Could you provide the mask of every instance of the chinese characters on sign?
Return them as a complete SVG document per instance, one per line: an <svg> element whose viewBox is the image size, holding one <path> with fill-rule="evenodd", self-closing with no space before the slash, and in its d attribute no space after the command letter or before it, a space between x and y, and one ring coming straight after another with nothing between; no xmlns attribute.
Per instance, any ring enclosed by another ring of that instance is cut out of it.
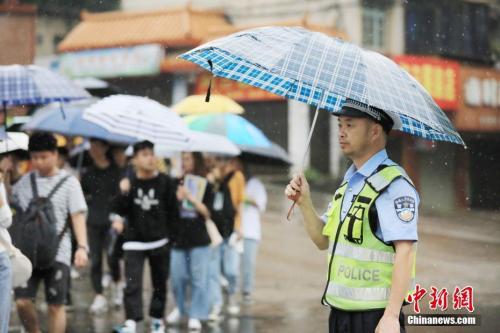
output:
<svg viewBox="0 0 500 333"><path fill-rule="evenodd" d="M475 76L470 76L464 83L464 91L465 103L470 106L475 107L483 106L486 107L500 107L500 79L498 80L494 78L482 78Z"/></svg>
<svg viewBox="0 0 500 333"><path fill-rule="evenodd" d="M429 92L432 97L441 108L450 111L455 111L458 106L459 86L459 70L460 66L458 62L445 60L433 57L411 56L398 56L393 58L395 62L405 69L410 74Z"/></svg>
<svg viewBox="0 0 500 333"><path fill-rule="evenodd" d="M472 67L468 66L461 66L460 71L460 75L462 83L461 98L459 110L455 115L454 121L457 129L468 131L500 131L500 71L493 68Z"/></svg>
<svg viewBox="0 0 500 333"><path fill-rule="evenodd" d="M429 294L426 289L417 284L414 292L407 297L408 303L413 303L414 313L421 313L420 303L426 294L428 294L430 298L429 305L429 310L437 310L438 308L442 311L448 310L448 293L447 288L438 289L432 285ZM453 310L467 309L470 313L474 311L473 289L470 285L463 288L455 287L452 297L453 303Z"/></svg>

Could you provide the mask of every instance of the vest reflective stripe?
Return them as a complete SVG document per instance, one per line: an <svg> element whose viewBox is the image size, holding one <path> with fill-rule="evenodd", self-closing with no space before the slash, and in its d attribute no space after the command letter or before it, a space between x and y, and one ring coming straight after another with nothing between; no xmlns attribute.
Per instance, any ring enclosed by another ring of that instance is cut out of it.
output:
<svg viewBox="0 0 500 333"><path fill-rule="evenodd" d="M393 264L395 256L394 253L387 252L378 250L359 247L351 246L350 244L342 243L338 243L335 251L335 255L339 255L345 257L365 261L388 263ZM333 249L333 242L330 242L329 249L329 253L331 253Z"/></svg>
<svg viewBox="0 0 500 333"><path fill-rule="evenodd" d="M351 300L360 301L384 301L388 299L390 295L390 288L382 288L378 287L370 288L363 288L349 287L334 283L335 282L330 282L327 291L327 295L331 296L335 296ZM414 290L415 286L415 279L412 279L410 283L410 290Z"/></svg>
<svg viewBox="0 0 500 333"><path fill-rule="evenodd" d="M378 192L379 192L388 186L393 180L383 176L379 173L376 173L368 178L366 181ZM404 177L409 183L413 185L412 181L410 179L402 168L395 166L392 167L398 170L402 177Z"/></svg>
<svg viewBox="0 0 500 333"><path fill-rule="evenodd" d="M358 288L348 287L334 283L335 282L330 282L328 286L327 295L339 297L351 300L360 301L383 301L389 298L390 292L390 288Z"/></svg>

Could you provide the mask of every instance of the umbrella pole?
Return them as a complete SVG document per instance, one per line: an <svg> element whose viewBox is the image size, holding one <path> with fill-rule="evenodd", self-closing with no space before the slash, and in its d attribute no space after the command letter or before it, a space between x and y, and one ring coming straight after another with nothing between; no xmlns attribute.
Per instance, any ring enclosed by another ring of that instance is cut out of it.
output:
<svg viewBox="0 0 500 333"><path fill-rule="evenodd" d="M316 108L315 113L309 132L307 142L305 147L301 165L302 172L305 167L306 160L308 152L310 147L312 136L314 131L318 116L321 103L322 103L323 97L323 92L320 97L319 102ZM293 216L293 211L296 204L296 201L294 200L291 206L288 211L287 216L287 220L290 221L292 214Z"/></svg>
<svg viewBox="0 0 500 333"><path fill-rule="evenodd" d="M4 137L5 143L5 148L7 152L8 150L8 144L7 127L7 112L6 101L3 101L3 109L4 119L3 124L5 135L5 139Z"/></svg>
<svg viewBox="0 0 500 333"><path fill-rule="evenodd" d="M82 151L79 153L77 161L77 171L78 175L81 175L81 170L83 166L83 162L84 154L85 150L83 148Z"/></svg>
<svg viewBox="0 0 500 333"><path fill-rule="evenodd" d="M60 101L60 109L62 116L63 120L67 120L66 119L65 113L63 107L63 103L64 102Z"/></svg>

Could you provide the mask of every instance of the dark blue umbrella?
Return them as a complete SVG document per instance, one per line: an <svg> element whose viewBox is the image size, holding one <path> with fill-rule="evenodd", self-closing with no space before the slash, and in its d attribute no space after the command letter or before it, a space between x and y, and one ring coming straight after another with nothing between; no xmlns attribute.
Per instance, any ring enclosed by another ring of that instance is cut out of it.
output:
<svg viewBox="0 0 500 333"><path fill-rule="evenodd" d="M103 127L82 118L83 110L92 104L96 102L96 99L87 99L89 100L76 101L65 104L65 118L62 114L58 103L45 106L37 110L30 121L23 126L23 130L32 130L55 133L70 136L81 136L91 138L96 138L116 143L123 143L130 144L136 142L137 138L112 133Z"/></svg>

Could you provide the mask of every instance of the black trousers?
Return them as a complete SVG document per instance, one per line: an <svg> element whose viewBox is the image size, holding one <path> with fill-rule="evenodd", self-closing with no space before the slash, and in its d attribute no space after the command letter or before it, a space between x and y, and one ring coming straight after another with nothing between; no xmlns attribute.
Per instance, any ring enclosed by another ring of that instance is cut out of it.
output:
<svg viewBox="0 0 500 333"><path fill-rule="evenodd" d="M124 293L124 298L126 319L131 319L140 322L143 318L143 271L145 258L148 258L150 267L153 291L150 307L149 315L154 318L163 318L166 306L167 288L167 281L169 276L170 246L167 245L157 249L146 251L125 251L124 255L125 261L125 267L126 285Z"/></svg>
<svg viewBox="0 0 500 333"><path fill-rule="evenodd" d="M120 279L120 274L119 257L113 255L111 256L107 255L108 251L107 250L109 235L109 231L110 227L108 225L100 226L88 225L87 229L90 253L91 265L91 280L94 291L98 294L102 294L103 292L102 282L103 268L103 254L106 253L107 257L107 262L110 269L113 281L118 282Z"/></svg>
<svg viewBox="0 0 500 333"><path fill-rule="evenodd" d="M374 333L377 326L384 313L384 309L364 311L345 311L333 308L332 307L329 319L329 333ZM400 333L405 333L405 317L401 310L399 317L400 327Z"/></svg>

